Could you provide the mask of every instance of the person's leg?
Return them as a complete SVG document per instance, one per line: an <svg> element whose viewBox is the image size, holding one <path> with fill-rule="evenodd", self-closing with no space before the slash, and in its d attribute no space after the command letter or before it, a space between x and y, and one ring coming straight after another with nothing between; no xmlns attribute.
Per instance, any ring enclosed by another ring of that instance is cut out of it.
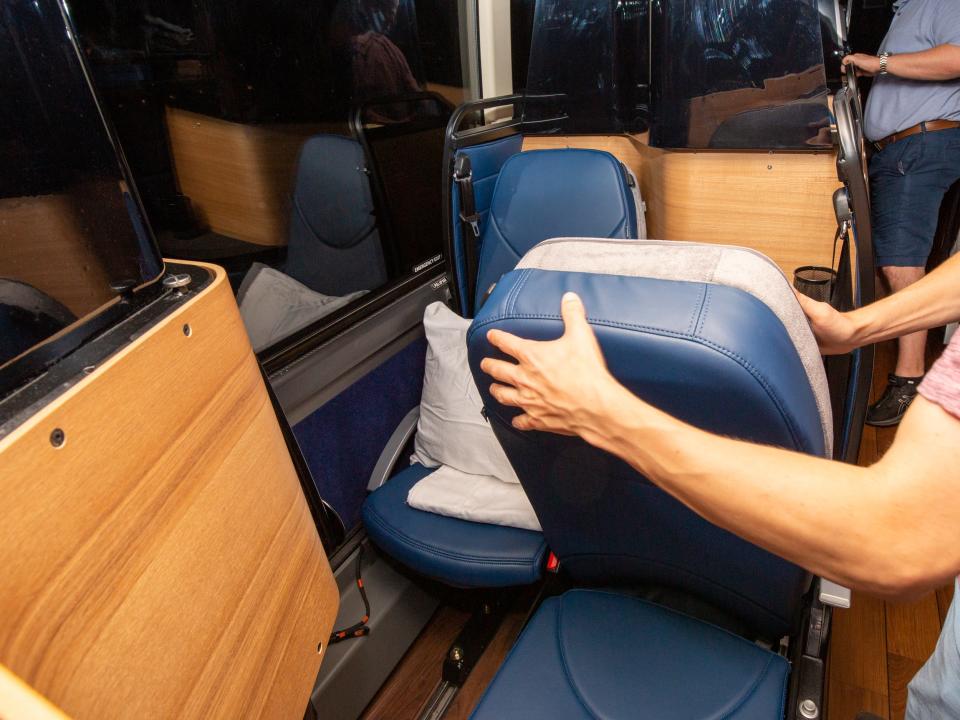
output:
<svg viewBox="0 0 960 720"><path fill-rule="evenodd" d="M891 291L896 292L922 278L935 235L941 201L948 188L960 175L960 131L949 130L912 136L888 146L872 158L870 168L873 220L873 234L876 263ZM868 409L867 424L885 426L897 424L915 397L925 369L925 352L926 332L904 336L898 342L898 357L895 372L890 374L886 388L879 400Z"/></svg>
<svg viewBox="0 0 960 720"><path fill-rule="evenodd" d="M922 376L925 371L925 362L926 330L899 337L897 361L894 374L900 377L911 378ZM884 277L889 285L891 292L897 292L922 278L925 273L925 267L908 267L886 266L881 269Z"/></svg>

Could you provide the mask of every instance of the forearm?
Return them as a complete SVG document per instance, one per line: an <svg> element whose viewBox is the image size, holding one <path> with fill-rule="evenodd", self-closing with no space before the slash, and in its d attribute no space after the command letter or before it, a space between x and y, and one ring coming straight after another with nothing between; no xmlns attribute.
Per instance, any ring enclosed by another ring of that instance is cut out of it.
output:
<svg viewBox="0 0 960 720"><path fill-rule="evenodd" d="M949 259L927 276L910 286L881 300L846 314L855 327L852 341L855 346L862 346L901 336L919 330L928 329L960 320L960 254Z"/></svg>
<svg viewBox="0 0 960 720"><path fill-rule="evenodd" d="M904 79L934 81L943 81L950 80L960 77L960 47L952 45L941 45L924 51L909 53L890 55L887 62L887 69L890 74Z"/></svg>
<svg viewBox="0 0 960 720"><path fill-rule="evenodd" d="M622 389L603 411L603 419L581 434L590 442L622 458L649 479L708 520L811 571L851 587L880 595L901 595L914 579L903 575L916 569L915 548L897 535L907 517L891 518L891 511L908 512L893 497L900 487L877 471L721 437L694 428L659 411Z"/></svg>

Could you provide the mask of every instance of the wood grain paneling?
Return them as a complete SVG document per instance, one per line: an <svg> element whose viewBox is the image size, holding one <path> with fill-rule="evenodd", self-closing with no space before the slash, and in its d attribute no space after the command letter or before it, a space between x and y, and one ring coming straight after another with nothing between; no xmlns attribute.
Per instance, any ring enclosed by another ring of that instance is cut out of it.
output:
<svg viewBox="0 0 960 720"><path fill-rule="evenodd" d="M319 132L343 132L343 125L250 125L232 122L175 108L167 107L166 117L176 175L182 192L189 197L200 218L215 232L252 243L268 246L286 246L289 215L289 201L300 147L307 138Z"/></svg>
<svg viewBox="0 0 960 720"><path fill-rule="evenodd" d="M832 192L839 186L833 153L740 152L722 151L667 151L649 147L642 136L538 136L525 139L524 149L583 147L607 150L631 168L640 180L641 193L646 204L648 236L654 239L710 242L751 247L771 257L790 277L796 267L809 264L830 265L836 224L832 203Z"/></svg>
<svg viewBox="0 0 960 720"><path fill-rule="evenodd" d="M0 199L0 276L16 279L31 285L64 305L80 318L113 298L106 272L83 232L84 223L72 199L66 195L44 195L38 196Z"/></svg>
<svg viewBox="0 0 960 720"><path fill-rule="evenodd" d="M301 718L319 665L318 642L327 639L337 611L338 593L223 271L211 267L216 276L210 287L148 330L0 442L0 526L4 542L0 543L0 661L74 718ZM63 429L67 442L55 449L48 438L55 428Z"/></svg>

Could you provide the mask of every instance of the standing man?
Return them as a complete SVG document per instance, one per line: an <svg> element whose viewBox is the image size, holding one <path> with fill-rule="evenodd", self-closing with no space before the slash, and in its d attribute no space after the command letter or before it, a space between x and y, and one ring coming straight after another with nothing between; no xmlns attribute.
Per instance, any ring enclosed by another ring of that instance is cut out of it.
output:
<svg viewBox="0 0 960 720"><path fill-rule="evenodd" d="M859 75L875 77L864 115L865 134L877 151L870 162L873 215L873 234L877 265L893 293L923 278L936 231L940 205L947 190L960 178L960 0L896 0L894 18L877 56L856 53L843 58L843 66L853 65ZM879 426L897 425L915 396L924 372L926 330L899 337L897 365L880 400L868 409L866 423Z"/></svg>

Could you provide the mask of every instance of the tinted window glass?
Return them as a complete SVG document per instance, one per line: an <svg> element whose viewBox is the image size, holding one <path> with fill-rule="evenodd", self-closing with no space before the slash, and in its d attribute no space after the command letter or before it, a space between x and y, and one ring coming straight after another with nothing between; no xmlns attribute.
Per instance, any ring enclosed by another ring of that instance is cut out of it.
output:
<svg viewBox="0 0 960 720"><path fill-rule="evenodd" d="M652 145L681 148L775 148L808 149L832 146L820 15L817 2L808 0L700 0L694 3L657 3L651 20L654 119L650 139Z"/></svg>
<svg viewBox="0 0 960 720"><path fill-rule="evenodd" d="M0 370L18 356L72 326L114 300L123 290L136 288L160 275L163 267L123 168L85 75L79 52L72 42L61 7L53 0L6 0L0 10L0 152ZM60 346L61 354L75 346Z"/></svg>
<svg viewBox="0 0 960 720"><path fill-rule="evenodd" d="M581 133L633 132L646 129L649 44L648 3L635 0L613 3L602 0L583 1L579 0L513 0L511 13L514 40L512 50L515 85L535 94L565 93L565 108L569 118L565 127L568 132Z"/></svg>
<svg viewBox="0 0 960 720"><path fill-rule="evenodd" d="M243 0L74 0L74 10L85 50L140 185L164 255L217 262L229 270L255 349L262 350L403 279L441 254L440 202L443 131L452 108L473 94L464 79L460 4L436 0L322 0L318 2Z"/></svg>

